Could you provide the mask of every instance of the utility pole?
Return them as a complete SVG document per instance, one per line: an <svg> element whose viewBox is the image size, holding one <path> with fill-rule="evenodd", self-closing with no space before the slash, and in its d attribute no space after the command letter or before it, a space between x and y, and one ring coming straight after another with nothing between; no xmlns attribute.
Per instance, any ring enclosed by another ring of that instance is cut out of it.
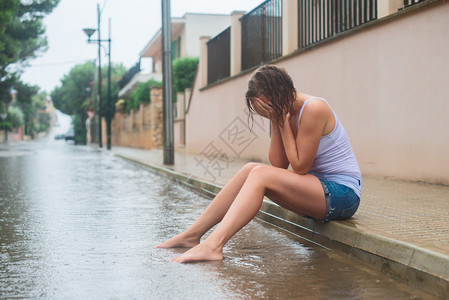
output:
<svg viewBox="0 0 449 300"><path fill-rule="evenodd" d="M111 119L112 115L111 98L111 20L109 17L109 35L108 39L104 40L101 39L100 30L100 25L101 13L100 8L98 3L97 5L98 23L98 39L96 40L91 39L91 36L95 33L96 29L91 28L87 28L83 29L88 37L88 43L98 43L98 58L99 62L98 69L98 82L97 105L97 114L99 119L98 123L98 127L99 147L102 148L102 126L101 122L102 94L102 84L101 61L101 42L108 42L108 79L107 99L106 118L107 142L107 149L110 150L111 148Z"/></svg>
<svg viewBox="0 0 449 300"><path fill-rule="evenodd" d="M108 92L107 109L106 121L107 123L107 149L110 150L111 148L111 120L112 116L111 97L111 18L109 18L109 22L108 27L109 31L108 46L108 87L107 94Z"/></svg>
<svg viewBox="0 0 449 300"><path fill-rule="evenodd" d="M163 159L163 163L169 165L174 165L174 145L173 122L173 106L172 83L172 61L171 38L171 23L170 0L162 0L162 50L163 84L163 151L164 155Z"/></svg>
<svg viewBox="0 0 449 300"><path fill-rule="evenodd" d="M99 4L97 4L97 8L98 28L97 26L98 34L98 57L99 61L98 72L98 91L97 96L98 94L97 105L98 127L99 147L102 148L102 132L101 115L102 93L102 83L101 62L101 44L100 25L100 21L101 17L100 12L100 8Z"/></svg>

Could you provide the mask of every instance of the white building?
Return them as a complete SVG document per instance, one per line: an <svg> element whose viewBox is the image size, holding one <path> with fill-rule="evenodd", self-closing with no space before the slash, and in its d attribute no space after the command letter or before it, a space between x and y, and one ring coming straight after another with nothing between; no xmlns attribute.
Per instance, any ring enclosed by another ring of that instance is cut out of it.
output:
<svg viewBox="0 0 449 300"><path fill-rule="evenodd" d="M172 26L172 59L187 57L199 57L200 53L200 37L205 36L215 36L231 25L231 15L210 14L186 13L182 18L172 18L171 26ZM141 58L152 58L152 70L148 73L139 72L123 87L119 93L119 97L126 97L140 82L144 82L152 78L162 82L162 29L159 29L140 53Z"/></svg>

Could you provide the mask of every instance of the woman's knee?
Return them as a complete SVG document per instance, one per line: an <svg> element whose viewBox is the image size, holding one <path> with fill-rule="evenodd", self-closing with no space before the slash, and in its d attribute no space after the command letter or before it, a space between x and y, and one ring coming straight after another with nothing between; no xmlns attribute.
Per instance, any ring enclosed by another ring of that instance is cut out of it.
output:
<svg viewBox="0 0 449 300"><path fill-rule="evenodd" d="M258 164L252 168L248 176L249 177L254 178L257 180L263 181L263 180L267 179L270 173L270 166L269 166L262 164Z"/></svg>
<svg viewBox="0 0 449 300"><path fill-rule="evenodd" d="M255 168L259 166L263 166L263 164L259 163L252 162L245 164L245 166L240 170L243 170L249 173Z"/></svg>

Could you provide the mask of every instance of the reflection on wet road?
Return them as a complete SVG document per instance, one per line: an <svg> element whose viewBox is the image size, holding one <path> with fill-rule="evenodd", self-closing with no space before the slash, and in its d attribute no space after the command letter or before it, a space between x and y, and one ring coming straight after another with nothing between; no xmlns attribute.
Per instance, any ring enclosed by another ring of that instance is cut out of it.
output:
<svg viewBox="0 0 449 300"><path fill-rule="evenodd" d="M48 139L44 141L4 145L0 147L0 298L107 299L240 299L258 298L301 299L364 299L385 297L389 299L429 299L427 295L346 259L334 252L279 231L264 223L253 221L234 237L224 249L225 260L221 262L186 264L170 263L170 259L183 249L155 249L154 246L186 228L204 209L211 200L197 195L171 179L154 174L148 170L96 149Z"/></svg>

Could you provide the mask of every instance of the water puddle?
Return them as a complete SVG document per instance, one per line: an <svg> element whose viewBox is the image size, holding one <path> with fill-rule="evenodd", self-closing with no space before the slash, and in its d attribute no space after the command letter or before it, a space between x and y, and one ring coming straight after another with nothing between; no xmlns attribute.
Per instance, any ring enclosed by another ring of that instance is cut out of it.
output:
<svg viewBox="0 0 449 300"><path fill-rule="evenodd" d="M242 299L259 298L282 299L369 299L374 298L401 299L433 299L429 295L356 263L333 251L277 229L261 221L252 221L227 244L224 250L225 259L221 262L185 264L171 263L170 259L185 250L182 249L157 249L152 247L182 231L203 211L210 201L172 180L93 148L76 146L58 141L44 143L33 143L28 150L36 155L12 156L0 156L0 298L115 299Z"/></svg>

